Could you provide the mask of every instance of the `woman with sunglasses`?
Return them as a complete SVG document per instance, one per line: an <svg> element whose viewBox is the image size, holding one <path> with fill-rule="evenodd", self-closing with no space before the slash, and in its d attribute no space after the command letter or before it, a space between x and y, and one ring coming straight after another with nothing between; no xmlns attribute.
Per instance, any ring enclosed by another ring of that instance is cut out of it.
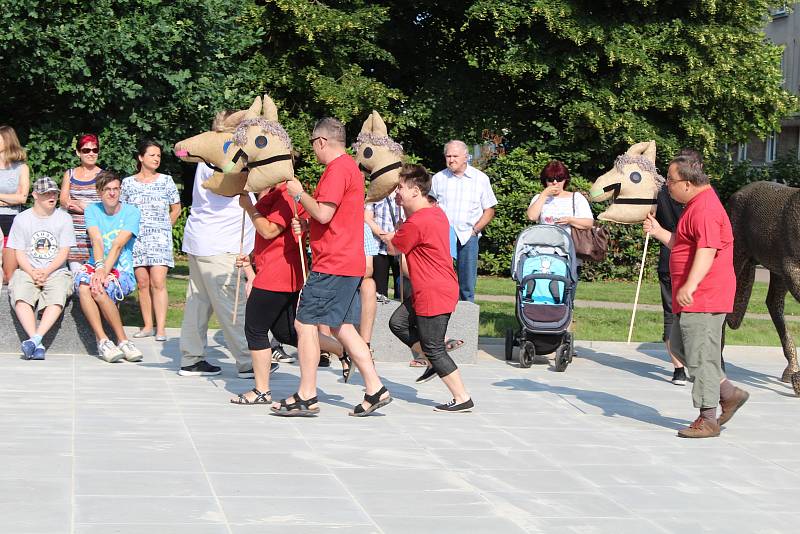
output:
<svg viewBox="0 0 800 534"><path fill-rule="evenodd" d="M0 125L0 227L4 241L2 249L2 257L3 281L8 282L11 276L17 268L16 256L13 249L4 248L10 233L10 229L15 217L22 209L26 203L30 187L29 168L26 163L27 155L21 145L14 129L6 125Z"/></svg>
<svg viewBox="0 0 800 534"><path fill-rule="evenodd" d="M72 217L76 240L76 246L72 247L68 259L69 270L74 273L80 270L89 259L90 240L87 234L84 215L85 208L90 204L102 201L96 189L96 177L102 169L97 164L99 153L99 140L95 134L86 134L79 137L76 141L76 154L80 161L80 165L65 172L63 176L61 185L60 202L62 208L67 210Z"/></svg>
<svg viewBox="0 0 800 534"><path fill-rule="evenodd" d="M579 193L566 191L571 179L568 169L561 161L553 160L546 165L540 174L540 180L544 189L541 193L534 196L527 210L527 215L530 220L543 224L554 224L569 228L590 229L593 224L593 215L587 199Z"/></svg>

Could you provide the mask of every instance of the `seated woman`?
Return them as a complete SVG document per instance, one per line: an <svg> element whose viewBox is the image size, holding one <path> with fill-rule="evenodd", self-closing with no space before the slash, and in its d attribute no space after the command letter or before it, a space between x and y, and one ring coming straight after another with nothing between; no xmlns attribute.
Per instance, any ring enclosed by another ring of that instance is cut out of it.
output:
<svg viewBox="0 0 800 534"><path fill-rule="evenodd" d="M567 228L590 229L593 224L593 215L588 201L584 196L567 190L570 182L570 175L568 169L561 161L553 160L546 165L540 174L540 180L544 189L541 193L534 196L527 210L529 220L542 224L554 224Z"/></svg>

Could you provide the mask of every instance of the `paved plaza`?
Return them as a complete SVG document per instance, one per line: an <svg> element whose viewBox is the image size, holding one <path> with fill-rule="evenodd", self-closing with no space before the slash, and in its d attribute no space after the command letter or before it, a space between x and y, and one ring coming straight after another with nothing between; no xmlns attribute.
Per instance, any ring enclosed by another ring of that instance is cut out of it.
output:
<svg viewBox="0 0 800 534"><path fill-rule="evenodd" d="M498 359L503 346L483 343L479 363L461 368L478 407L473 414L433 413L432 405L448 399L440 381L414 386L419 371L397 363L379 363L379 371L396 400L379 415L357 420L346 413L363 393L359 374L352 385L342 384L337 363L320 371L322 414L316 419L284 419L268 415L267 408L227 404L231 394L251 387L251 381L236 379L232 361L219 346L218 333L212 342L211 359L221 359L224 374L216 378L177 377L178 331L173 331L164 345L149 339L138 344L146 353L143 363L108 364L89 356L49 356L45 362L27 362L14 355L0 356L0 467L0 533L111 533L240 534L259 533L514 533L796 532L800 521L800 398L777 379L785 364L778 348L731 347L725 351L730 377L752 394L749 402L715 440L681 440L674 433L694 416L689 389L671 385L662 345L579 342L577 358L564 374L542 364L523 370ZM272 393L278 399L293 392L297 384L298 366L285 364L272 378Z"/></svg>

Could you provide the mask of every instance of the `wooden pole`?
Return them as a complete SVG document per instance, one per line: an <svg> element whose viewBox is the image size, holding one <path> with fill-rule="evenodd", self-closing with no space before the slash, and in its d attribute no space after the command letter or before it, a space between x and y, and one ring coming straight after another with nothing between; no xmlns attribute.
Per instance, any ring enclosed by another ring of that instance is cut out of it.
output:
<svg viewBox="0 0 800 534"><path fill-rule="evenodd" d="M303 246L302 233L300 234L296 234L296 238L298 243L299 250L301 262L301 267L303 276L304 284L307 279L307 273L305 261L305 251ZM297 216L297 203L293 200L293 212L295 219Z"/></svg>
<svg viewBox="0 0 800 534"><path fill-rule="evenodd" d="M650 235L648 232L646 235L640 268L632 314L628 333L627 344L630 344L638 303L643 276L643 274L646 258Z"/></svg>
<svg viewBox="0 0 800 534"><path fill-rule="evenodd" d="M237 279L234 308L233 311L232 324L235 325L236 323L238 308L240 291L241 279L241 265L237 269ZM243 255L243 246L245 227L245 222L246 212L243 208L241 227L240 240L239 256Z"/></svg>

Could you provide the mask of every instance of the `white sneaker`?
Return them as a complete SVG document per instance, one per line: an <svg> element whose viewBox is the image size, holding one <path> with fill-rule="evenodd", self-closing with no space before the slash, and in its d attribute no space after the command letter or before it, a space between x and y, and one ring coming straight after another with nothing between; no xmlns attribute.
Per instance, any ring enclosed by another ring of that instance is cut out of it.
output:
<svg viewBox="0 0 800 534"><path fill-rule="evenodd" d="M118 344L118 348L123 352L125 360L129 362L137 362L142 360L143 356L142 352L129 340L126 340Z"/></svg>
<svg viewBox="0 0 800 534"><path fill-rule="evenodd" d="M106 337L97 344L100 357L108 363L114 363L123 358L126 355Z"/></svg>

